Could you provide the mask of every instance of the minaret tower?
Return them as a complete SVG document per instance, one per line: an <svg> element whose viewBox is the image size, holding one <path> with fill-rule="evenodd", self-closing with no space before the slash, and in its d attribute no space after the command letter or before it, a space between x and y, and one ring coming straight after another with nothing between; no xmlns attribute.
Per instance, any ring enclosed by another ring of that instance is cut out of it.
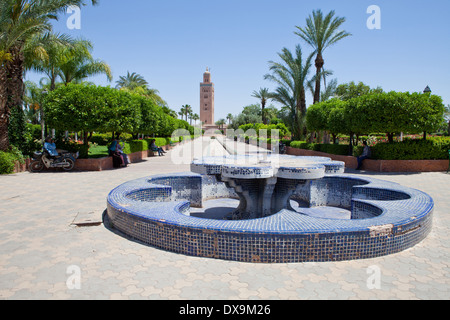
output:
<svg viewBox="0 0 450 320"><path fill-rule="evenodd" d="M215 126L214 115L214 83L211 82L211 74L208 67L203 75L203 81L200 85L200 120L203 124L203 126Z"/></svg>

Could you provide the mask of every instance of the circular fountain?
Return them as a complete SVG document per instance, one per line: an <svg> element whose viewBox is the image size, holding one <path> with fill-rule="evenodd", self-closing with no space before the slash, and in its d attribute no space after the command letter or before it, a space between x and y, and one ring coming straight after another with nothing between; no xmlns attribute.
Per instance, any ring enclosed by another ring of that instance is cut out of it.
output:
<svg viewBox="0 0 450 320"><path fill-rule="evenodd" d="M224 181L228 188L232 188L238 195L240 200L239 208L229 217L234 220L263 218L269 216L289 207L289 199L298 187L312 180L321 179L327 174L344 173L345 163L336 161L323 157L298 157L283 155L249 155L243 156L210 157L194 160L191 166L191 171L201 174L216 175L218 180Z"/></svg>
<svg viewBox="0 0 450 320"><path fill-rule="evenodd" d="M423 240L431 230L434 203L430 196L420 191L389 182L344 174L344 163L321 157L300 157L281 155L248 155L242 156L207 157L193 160L190 173L159 175L128 182L111 191L108 197L108 215L111 225L125 234L144 243L166 250L188 255L246 262L277 263L316 261L337 261L370 258L399 252L413 246ZM202 218L191 215L192 208L202 208L207 201L225 198L239 199L239 205L222 219ZM349 213L343 219L342 212ZM292 202L298 205L295 209Z"/></svg>

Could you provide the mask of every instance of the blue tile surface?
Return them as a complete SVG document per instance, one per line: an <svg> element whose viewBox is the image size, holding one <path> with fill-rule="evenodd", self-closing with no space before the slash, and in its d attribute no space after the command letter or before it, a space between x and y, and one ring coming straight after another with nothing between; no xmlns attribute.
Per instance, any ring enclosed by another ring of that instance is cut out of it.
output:
<svg viewBox="0 0 450 320"><path fill-rule="evenodd" d="M204 175L190 172L181 174L152 176L128 182L112 190L108 197L108 215L114 227L132 237L159 248L190 255L240 261L269 263L280 262L331 261L371 258L401 251L413 246L424 239L431 230L434 203L431 197L420 191L393 183L370 178L361 178L349 175L328 175L321 179L309 181L298 187L292 196L308 203L311 207L334 206L352 210L352 220L314 218L286 208L265 218L245 220L217 220L189 217L190 206L201 207L204 200L219 198L236 198L236 193L221 182L219 175Z"/></svg>

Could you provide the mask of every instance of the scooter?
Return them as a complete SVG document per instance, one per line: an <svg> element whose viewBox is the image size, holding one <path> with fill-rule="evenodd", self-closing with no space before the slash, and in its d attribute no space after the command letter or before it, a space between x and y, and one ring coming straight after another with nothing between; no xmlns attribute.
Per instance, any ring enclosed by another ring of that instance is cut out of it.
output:
<svg viewBox="0 0 450 320"><path fill-rule="evenodd" d="M41 172L45 168L61 168L66 171L70 171L74 169L76 160L79 155L78 151L76 154L68 153L64 153L58 156L52 157L48 152L44 150L43 152L35 152L33 155L32 160L29 166L30 172Z"/></svg>

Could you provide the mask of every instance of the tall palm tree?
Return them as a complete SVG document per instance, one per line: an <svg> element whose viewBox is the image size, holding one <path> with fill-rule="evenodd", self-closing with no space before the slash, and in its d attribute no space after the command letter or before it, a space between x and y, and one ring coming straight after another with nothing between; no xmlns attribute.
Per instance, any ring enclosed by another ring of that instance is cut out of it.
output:
<svg viewBox="0 0 450 320"><path fill-rule="evenodd" d="M23 77L25 66L25 58L24 51L30 43L32 38L52 31L52 26L51 21L57 19L59 13L64 12L70 6L80 6L85 4L84 0L2 0L0 3L0 150L5 150L9 149L8 127L11 108L21 108L24 90ZM91 0L92 4L97 4L97 0Z"/></svg>
<svg viewBox="0 0 450 320"><path fill-rule="evenodd" d="M229 124L230 125L234 117L233 116L231 113L229 113L226 118L228 120Z"/></svg>
<svg viewBox="0 0 450 320"><path fill-rule="evenodd" d="M292 121L291 126L291 131L297 139L304 133L304 121L302 121L306 113L306 99L305 90L307 79L312 63L313 54L309 55L305 60L303 59L301 45L296 45L295 56L286 48L283 48L282 53L278 54L282 61L280 64L272 61L269 62L271 74L266 74L264 78L272 81L278 84L278 86L274 93L271 94L271 98L283 105L284 108L289 110Z"/></svg>
<svg viewBox="0 0 450 320"><path fill-rule="evenodd" d="M116 83L116 88L120 89L123 88L127 88L131 90L132 90L138 87L142 87L146 88L148 87L148 83L144 78L143 76L134 72L130 74L130 72L127 72L127 76L121 76L117 82Z"/></svg>
<svg viewBox="0 0 450 320"><path fill-rule="evenodd" d="M263 124L267 124L267 120L265 114L265 106L269 98L270 100L271 96L271 95L268 88L260 88L259 91L253 91L252 97L254 97L260 99L262 112L262 116Z"/></svg>
<svg viewBox="0 0 450 320"><path fill-rule="evenodd" d="M223 130L223 127L226 123L225 119L220 119L214 123L220 128L218 129Z"/></svg>
<svg viewBox="0 0 450 320"><path fill-rule="evenodd" d="M321 84L321 79L320 74L325 63L323 58L323 54L326 49L341 40L352 35L344 30L338 30L346 20L344 17L335 17L335 11L330 11L325 17L321 10L314 10L312 14L306 19L306 27L302 28L297 26L298 31L294 33L299 36L315 50L316 56L315 64L316 70L316 81L314 97L314 103L320 102Z"/></svg>
<svg viewBox="0 0 450 320"><path fill-rule="evenodd" d="M185 117L185 121L187 121L189 115L192 113L192 109L190 105L183 105L180 110L179 114L181 117L182 120L184 116Z"/></svg>
<svg viewBox="0 0 450 320"><path fill-rule="evenodd" d="M200 118L198 114L196 113L195 112L192 116L192 120L194 120L196 126L196 123Z"/></svg>
<svg viewBox="0 0 450 320"><path fill-rule="evenodd" d="M186 121L188 120L188 117L190 117L193 111L192 107L189 105L185 105L185 109Z"/></svg>

